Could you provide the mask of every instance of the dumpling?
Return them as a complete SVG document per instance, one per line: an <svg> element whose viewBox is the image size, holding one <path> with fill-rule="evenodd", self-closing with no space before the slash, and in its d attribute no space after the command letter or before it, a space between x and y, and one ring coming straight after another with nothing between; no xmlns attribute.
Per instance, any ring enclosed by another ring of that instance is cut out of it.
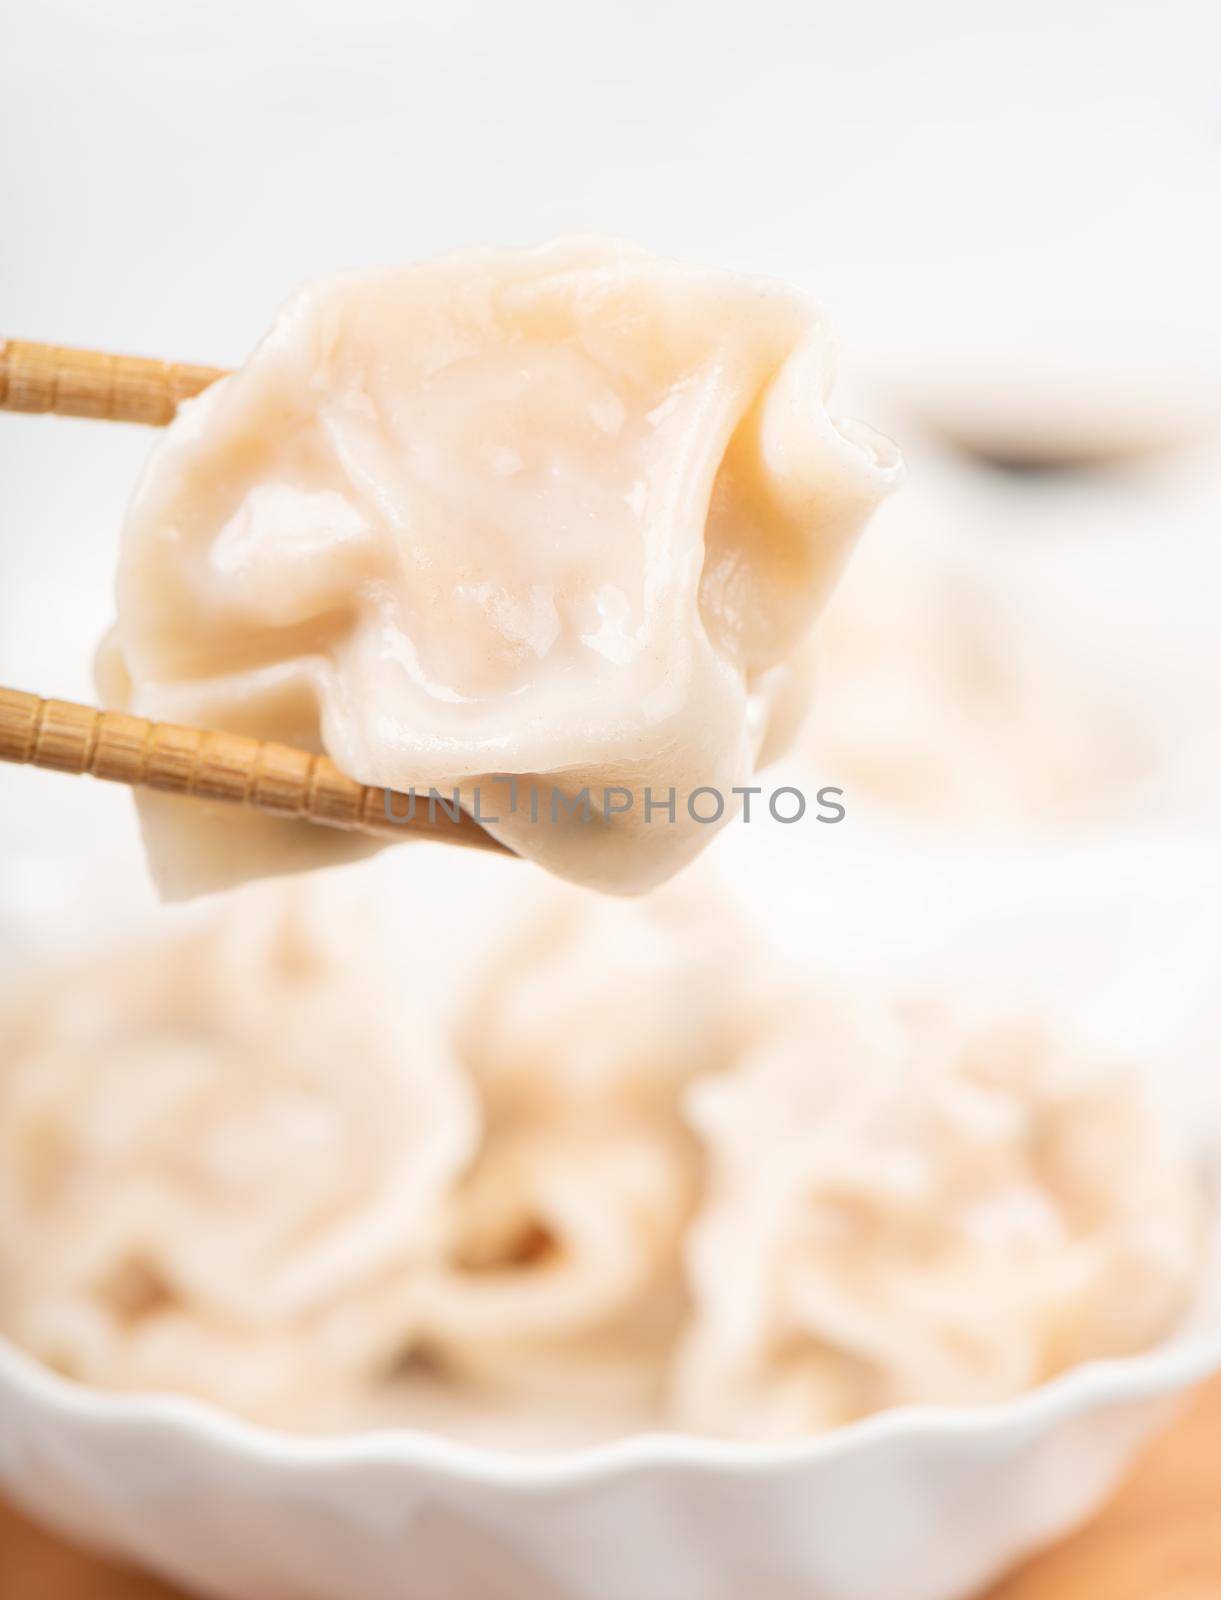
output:
<svg viewBox="0 0 1221 1600"><path fill-rule="evenodd" d="M820 317L802 297L773 283L681 267L611 240L574 239L530 251L471 251L422 265L344 273L298 292L244 367L183 407L150 459L124 525L115 628L98 673L104 697L142 714L323 747L351 777L400 790L454 792L496 838L562 876L613 892L643 891L677 871L716 831L688 807L693 790L716 789L732 817L778 707L793 700L794 657L871 508L902 474L896 450L861 424L831 418L832 359ZM302 842L298 825L227 816L219 823L197 804L153 796L141 801L155 874L176 895L365 848L323 832ZM706 795L693 806L706 820L716 806Z"/></svg>
<svg viewBox="0 0 1221 1600"><path fill-rule="evenodd" d="M440 1258L448 1195L478 1136L478 1109L440 1030L402 1008L355 916L309 913L297 897L241 897L226 918L148 947L141 944L34 984L0 1013L0 1330L66 1375L107 1387L165 1390L204 1396L262 1421L307 1423L330 1413L351 1414L372 1373L410 1341L418 1316L415 1287Z"/></svg>
<svg viewBox="0 0 1221 1600"><path fill-rule="evenodd" d="M926 473L921 486L884 510L861 543L818 628L812 709L801 752L821 779L845 787L859 806L957 829L1036 828L1095 818L1114 806L1151 758L1150 739L1135 705L1069 643L1011 579L1011 563L996 558L996 508L986 499L960 501L946 481ZM1071 576L1046 573L1046 589L1071 583ZM1089 633L1095 652L1101 624Z"/></svg>
<svg viewBox="0 0 1221 1600"><path fill-rule="evenodd" d="M511 1412L517 1438L528 1424L538 1437L586 1438L657 1426L667 1387L666 1371L686 1309L681 1267L681 1240L698 1204L702 1166L697 1144L682 1115L682 1096L693 1078L730 1062L747 1011L725 938L708 937L709 901L663 894L642 905L560 903L534 918L477 983L459 1034L459 1052L478 1092L484 1123L477 1151L453 1197L446 1265L427 1296L423 1317L430 1350L489 1417Z"/></svg>
<svg viewBox="0 0 1221 1600"><path fill-rule="evenodd" d="M728 961L734 936L695 938L719 907L670 889L643 902L600 901L556 887L489 950L475 940L472 977L443 1000L425 978L426 1004L403 1000L393 964L405 924L346 896L260 886L228 898L221 911L161 937L48 972L0 1002L0 1332L61 1373L99 1387L196 1395L255 1420L309 1432L406 1425L483 1443L519 1447L580 1443L659 1425L673 1346L686 1311L680 1243L699 1200L701 1159L681 1101L695 1074L730 1062L745 1006Z"/></svg>
<svg viewBox="0 0 1221 1600"><path fill-rule="evenodd" d="M677 1356L674 1405L687 1426L744 1437L783 1437L835 1426L886 1407L908 1403L976 1404L1010 1397L1077 1362L1135 1352L1169 1333L1188 1308L1201 1264L1203 1212L1191 1170L1136 1086L1120 1072L1083 1061L1030 1024L979 1031L930 1006L901 1008L827 999L777 1004L774 1022L733 1072L697 1085L689 1112L709 1154L708 1195L686 1251L695 1308L684 1347Z"/></svg>

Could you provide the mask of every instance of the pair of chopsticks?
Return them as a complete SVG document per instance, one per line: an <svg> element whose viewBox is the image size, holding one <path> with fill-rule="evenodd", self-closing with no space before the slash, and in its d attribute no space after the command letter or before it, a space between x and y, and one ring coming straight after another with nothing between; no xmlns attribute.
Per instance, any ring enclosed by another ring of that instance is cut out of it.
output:
<svg viewBox="0 0 1221 1600"><path fill-rule="evenodd" d="M0 688L0 760L99 778L196 798L248 806L273 815L400 839L413 834L475 848L507 850L464 813L453 819L445 806L410 805L408 797L349 779L325 756L231 733L184 727ZM221 369L107 354L17 340L0 340L0 410L166 425L181 402L196 395L225 374Z"/></svg>

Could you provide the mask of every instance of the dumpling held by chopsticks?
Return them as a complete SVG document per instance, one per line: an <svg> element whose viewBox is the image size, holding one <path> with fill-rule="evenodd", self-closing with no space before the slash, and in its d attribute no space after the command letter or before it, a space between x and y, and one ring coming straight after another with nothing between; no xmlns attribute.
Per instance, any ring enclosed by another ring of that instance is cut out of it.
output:
<svg viewBox="0 0 1221 1600"><path fill-rule="evenodd" d="M567 878L619 893L649 889L690 859L737 807L762 750L771 755L800 675L793 660L860 527L902 468L887 440L828 414L831 361L820 317L801 296L768 282L679 267L616 242L580 238L529 251L473 251L421 265L345 273L299 291L244 367L183 408L148 464L124 527L116 628L100 667L105 697L142 714L322 748L353 778L403 791L454 795L504 844ZM169 893L187 893L376 845L152 795L141 800L155 870Z"/></svg>

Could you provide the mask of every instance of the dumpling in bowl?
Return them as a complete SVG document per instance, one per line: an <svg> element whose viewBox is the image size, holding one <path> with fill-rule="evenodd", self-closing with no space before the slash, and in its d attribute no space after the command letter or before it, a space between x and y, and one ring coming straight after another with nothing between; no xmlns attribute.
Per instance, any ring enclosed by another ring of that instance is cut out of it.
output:
<svg viewBox="0 0 1221 1600"><path fill-rule="evenodd" d="M612 241L579 238L528 251L472 251L417 266L346 273L301 290L244 367L183 408L149 462L124 525L116 626L98 671L104 697L138 713L324 748L351 777L400 790L455 792L499 840L563 876L610 891L639 892L670 876L709 840L714 801L691 793L709 787L724 796L723 823L796 693L794 658L860 527L902 470L893 446L864 427L830 415L831 357L821 318L801 296L768 282L681 267ZM172 895L353 853L352 841L246 817L211 818L201 806L154 796L140 800L155 872Z"/></svg>
<svg viewBox="0 0 1221 1600"><path fill-rule="evenodd" d="M425 1295L425 1337L469 1409L482 1408L482 1437L510 1430L512 1438L573 1442L656 1426L666 1395L668 1361L688 1306L681 1272L681 1240L698 1204L703 1172L698 1146L681 1113L684 1092L695 1077L730 1063L748 1013L730 923L715 923L713 900L665 892L643 904L558 902L531 919L480 979L465 1011L457 1048L479 1096L484 1121L476 1154L453 1193L445 1266Z"/></svg>
<svg viewBox="0 0 1221 1600"><path fill-rule="evenodd" d="M584 1443L659 1424L674 1343L687 1311L680 1242L700 1199L701 1157L681 1104L693 1077L731 1062L746 1010L730 959L735 933L710 901L667 890L642 902L611 902L554 887L493 951L474 941L469 992L447 996L396 959L395 918L315 887L246 890L187 926L47 972L0 1000L0 1334L66 1375L103 1388L190 1394L262 1422L315 1433L402 1424L486 1444L532 1447Z"/></svg>
<svg viewBox="0 0 1221 1600"><path fill-rule="evenodd" d="M887 815L960 830L1033 830L1097 819L1115 806L1155 754L1136 707L1095 662L1103 623L1089 631L1089 655L1067 640L1012 579L1011 565L995 548L996 503L957 496L952 477L926 473L921 486L884 510L861 543L818 628L814 695L802 753L817 772L849 790L859 810L867 803ZM1071 571L1044 574L1044 594L1063 593L1071 584Z"/></svg>
<svg viewBox="0 0 1221 1600"><path fill-rule="evenodd" d="M1030 1023L979 1030L933 1005L885 1006L824 998L776 1006L775 1020L732 1072L696 1086L690 1114L709 1152L708 1198L686 1246L695 1311L676 1363L675 1406L688 1426L741 1437L796 1437L900 1404L976 1404L1007 1399L1078 1362L1133 1353L1168 1335L1189 1307L1202 1264L1204 1211L1193 1171L1134 1082L1113 1067L1086 1060Z"/></svg>
<svg viewBox="0 0 1221 1600"><path fill-rule="evenodd" d="M0 1009L0 1331L67 1376L106 1387L180 1392L207 1398L259 1420L307 1425L356 1410L373 1372L409 1342L418 1314L413 1288L439 1259L448 1195L477 1138L478 1109L441 1030L403 1006L352 912L310 916L298 896L242 896L213 924L95 958L75 971L53 969Z"/></svg>

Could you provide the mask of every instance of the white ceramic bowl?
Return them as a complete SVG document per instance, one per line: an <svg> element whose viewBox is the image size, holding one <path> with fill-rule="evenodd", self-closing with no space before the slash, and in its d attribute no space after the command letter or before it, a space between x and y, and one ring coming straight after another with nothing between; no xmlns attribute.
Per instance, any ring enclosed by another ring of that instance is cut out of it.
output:
<svg viewBox="0 0 1221 1600"><path fill-rule="evenodd" d="M154 1569L190 1589L230 1600L954 1600L971 1595L1019 1558L1078 1524L1103 1500L1176 1398L1221 1366L1221 1265L1209 1266L1196 1312L1179 1337L1138 1358L1087 1364L1014 1401L985 1408L896 1410L827 1435L782 1446L746 1446L673 1436L636 1437L608 1446L546 1456L512 1456L406 1431L315 1440L274 1433L181 1398L106 1394L66 1382L0 1340L0 1490L70 1536ZM1074 914L1059 861L1052 862L1060 900L1035 895L1026 862L1015 905L1039 912L1038 940L1005 899L999 921L1031 951L1055 953L1051 930L1072 944L1078 989L1084 951L1136 992L1150 941L1167 951L1175 989L1192 964L1172 933L1192 923L1194 898L1174 899L1159 873L1156 899L1136 901L1140 916L1122 915L1088 883L1088 921ZM1193 1093L1211 1092L1219 1029L1210 1020L1197 1047L1181 1052ZM1154 1038L1166 1033L1160 1005L1119 1006L1112 986L1100 1007L1131 1043L1146 1010ZM1205 1169L1216 1173L1217 1119L1188 1098L1185 1118ZM1213 994L1217 946L1209 935L1196 962L1199 986ZM1141 966L1110 946L1139 921ZM35 925L13 912L12 952L27 948ZM1191 896L1200 895L1200 856L1187 859ZM1126 883L1109 856L1102 864L1112 882ZM876 920L861 918L876 943Z"/></svg>
<svg viewBox="0 0 1221 1600"><path fill-rule="evenodd" d="M891 1412L808 1442L761 1448L658 1435L550 1457L519 1457L479 1450L408 1431L318 1440L276 1435L181 1398L104 1395L64 1381L0 1342L0 1488L33 1514L86 1543L148 1566L193 1590L234 1600L811 1600L946 1600L969 1595L1020 1557L1078 1524L1103 1499L1174 1399L1221 1365L1221 1319L1211 1317L1166 1347L1136 1358L1086 1365L1011 1403L967 1410L915 1409Z"/></svg>

